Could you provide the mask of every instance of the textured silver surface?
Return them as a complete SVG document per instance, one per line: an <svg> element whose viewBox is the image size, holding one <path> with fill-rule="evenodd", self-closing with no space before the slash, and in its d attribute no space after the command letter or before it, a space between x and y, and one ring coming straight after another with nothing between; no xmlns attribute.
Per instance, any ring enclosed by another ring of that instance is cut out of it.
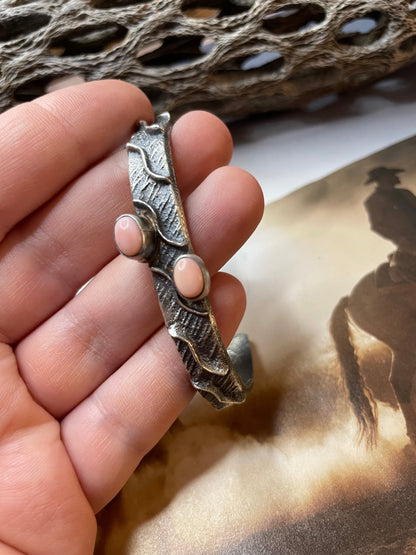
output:
<svg viewBox="0 0 416 555"><path fill-rule="evenodd" d="M208 298L197 300L184 298L178 294L173 281L173 270L176 260L184 255L193 253L180 196L175 177L171 156L169 133L170 129L170 115L165 113L159 116L153 126L142 122L128 144L130 185L137 217L151 221L156 232L153 252L146 259L152 272L156 291L167 328L177 346L195 388L217 408L244 401L252 380L252 368L247 338L241 337L234 343L229 354L223 344ZM233 364L230 354L238 361L238 369Z"/></svg>
<svg viewBox="0 0 416 555"><path fill-rule="evenodd" d="M106 78L123 79L143 88L157 111L168 110L177 114L193 108L207 109L221 116L261 112L298 106L316 97L368 83L399 68L416 57L416 2L412 0L82 0L0 0L0 112L20 101L38 96L53 87L55 78L78 76L88 81Z"/></svg>

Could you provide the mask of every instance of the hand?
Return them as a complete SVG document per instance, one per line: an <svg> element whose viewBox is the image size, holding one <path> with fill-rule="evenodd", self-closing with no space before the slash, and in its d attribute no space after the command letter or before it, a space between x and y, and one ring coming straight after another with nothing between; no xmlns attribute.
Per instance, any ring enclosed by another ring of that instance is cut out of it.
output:
<svg viewBox="0 0 416 555"><path fill-rule="evenodd" d="M132 211L126 152L119 149L133 132L135 122L154 118L148 100L137 88L122 82L102 81L65 89L12 109L0 117L0 554L92 554L96 531L95 512L104 507L122 487L143 456L151 449L195 394L173 342L165 330L147 265L118 256L113 241L113 222L120 213ZM264 201L256 181L244 171L226 166L232 154L232 143L226 127L212 115L196 111L181 118L172 129L172 147L175 167L195 250L204 259L213 277L210 298L225 342L231 339L244 311L245 297L241 285L233 278L217 271L251 234L261 216ZM75 292L94 275L93 279L77 296Z"/></svg>

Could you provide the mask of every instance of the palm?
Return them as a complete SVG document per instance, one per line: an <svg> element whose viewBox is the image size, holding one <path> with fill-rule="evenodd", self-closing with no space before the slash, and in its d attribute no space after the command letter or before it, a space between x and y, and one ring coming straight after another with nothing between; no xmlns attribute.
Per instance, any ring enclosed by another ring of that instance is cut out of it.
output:
<svg viewBox="0 0 416 555"><path fill-rule="evenodd" d="M95 537L95 513L118 492L145 453L157 442L194 394L187 375L162 323L147 267L117 256L112 239L112 222L119 213L131 211L125 152L115 150L127 139L138 119L151 119L151 110L145 97L135 88L119 82L100 82L60 91L31 104L16 108L0 117L0 158L2 170L0 177L0 324L0 536L0 553L92 553ZM220 167L229 161L232 149L228 134L220 122L207 114L195 113L182 118L174 128L172 138L174 160L196 251L204 258L213 276L211 299L225 340L231 337L244 309L244 295L237 281L217 271L249 235L261 215L262 199L254 180L241 170ZM73 294L94 275L93 281L78 295Z"/></svg>
<svg viewBox="0 0 416 555"><path fill-rule="evenodd" d="M3 420L1 431L3 437L0 449L0 463L2 470L0 481L1 498L0 503L1 539L9 546L15 546L26 553L49 553L47 546L63 546L62 553L68 552L68 539L77 537L78 544L73 552L87 553L92 551L95 537L95 524L93 512L80 486L64 445L60 437L59 422L33 401L18 373L16 359L9 346L3 343L0 348L0 360L2 380L2 407L8 407L7 420ZM9 399L15 400L10 405Z"/></svg>

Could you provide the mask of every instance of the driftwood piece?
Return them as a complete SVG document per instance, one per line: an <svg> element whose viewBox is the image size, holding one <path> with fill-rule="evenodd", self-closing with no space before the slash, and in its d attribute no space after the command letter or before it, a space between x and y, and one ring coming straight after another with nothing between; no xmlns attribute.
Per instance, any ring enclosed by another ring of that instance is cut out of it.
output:
<svg viewBox="0 0 416 555"><path fill-rule="evenodd" d="M294 107L319 96L368 83L399 68L416 56L416 2L407 0L316 0L300 2L281 0L36 0L0 0L0 112L18 102L36 97L53 87L57 78L76 76L85 80L117 78L136 84L149 95L157 111L166 109L178 114L192 108L207 109L221 116L238 115Z"/></svg>

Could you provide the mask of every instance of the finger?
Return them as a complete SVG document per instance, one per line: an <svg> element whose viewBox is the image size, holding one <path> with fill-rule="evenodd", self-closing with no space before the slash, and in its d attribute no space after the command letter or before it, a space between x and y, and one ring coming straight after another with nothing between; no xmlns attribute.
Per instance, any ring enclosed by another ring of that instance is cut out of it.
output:
<svg viewBox="0 0 416 555"><path fill-rule="evenodd" d="M178 120L173 127L171 135L172 153L177 181L180 185L182 195L186 196L215 169L229 164L233 150L233 142L228 128L216 117L206 112L195 111L187 113Z"/></svg>
<svg viewBox="0 0 416 555"><path fill-rule="evenodd" d="M23 104L8 111L0 117L0 165L2 169L0 177L0 240L14 225L52 197L63 187L88 167L124 142L139 119L152 120L153 116L150 104L146 96L134 86L118 81L103 81L89 83L57 91L29 103Z"/></svg>
<svg viewBox="0 0 416 555"><path fill-rule="evenodd" d="M119 256L104 268L84 290L62 309L22 341L16 349L21 374L35 399L56 417L60 418L87 396L129 357L163 323L149 270L146 265ZM210 272L215 273L241 245L249 236L257 225L262 213L262 195L256 180L249 174L236 168L227 167L216 170L188 198L186 209L196 252L203 257Z"/></svg>
<svg viewBox="0 0 416 555"><path fill-rule="evenodd" d="M133 211L129 185L126 152L118 152L102 162L79 178L74 184L13 230L0 245L0 305L2 309L0 316L0 338L7 343L16 342L71 298L81 285L97 272L112 258L117 254L113 239L113 222L120 213ZM195 188L201 175L205 178L209 172L231 156L229 134L222 122L209 114L200 112L185 117L181 132L175 131L174 141L178 172L183 178L185 190L189 193ZM211 141L205 141L194 155L190 155L202 129L211 136Z"/></svg>
<svg viewBox="0 0 416 555"><path fill-rule="evenodd" d="M163 435L192 398L194 392L183 364L174 344L163 327L130 359L89 397L69 414L62 422L62 437L85 493L95 511L103 507L122 487L141 459ZM243 314L245 306L245 294L239 283L229 275L221 274L213 278L213 304L223 337L229 342Z"/></svg>

